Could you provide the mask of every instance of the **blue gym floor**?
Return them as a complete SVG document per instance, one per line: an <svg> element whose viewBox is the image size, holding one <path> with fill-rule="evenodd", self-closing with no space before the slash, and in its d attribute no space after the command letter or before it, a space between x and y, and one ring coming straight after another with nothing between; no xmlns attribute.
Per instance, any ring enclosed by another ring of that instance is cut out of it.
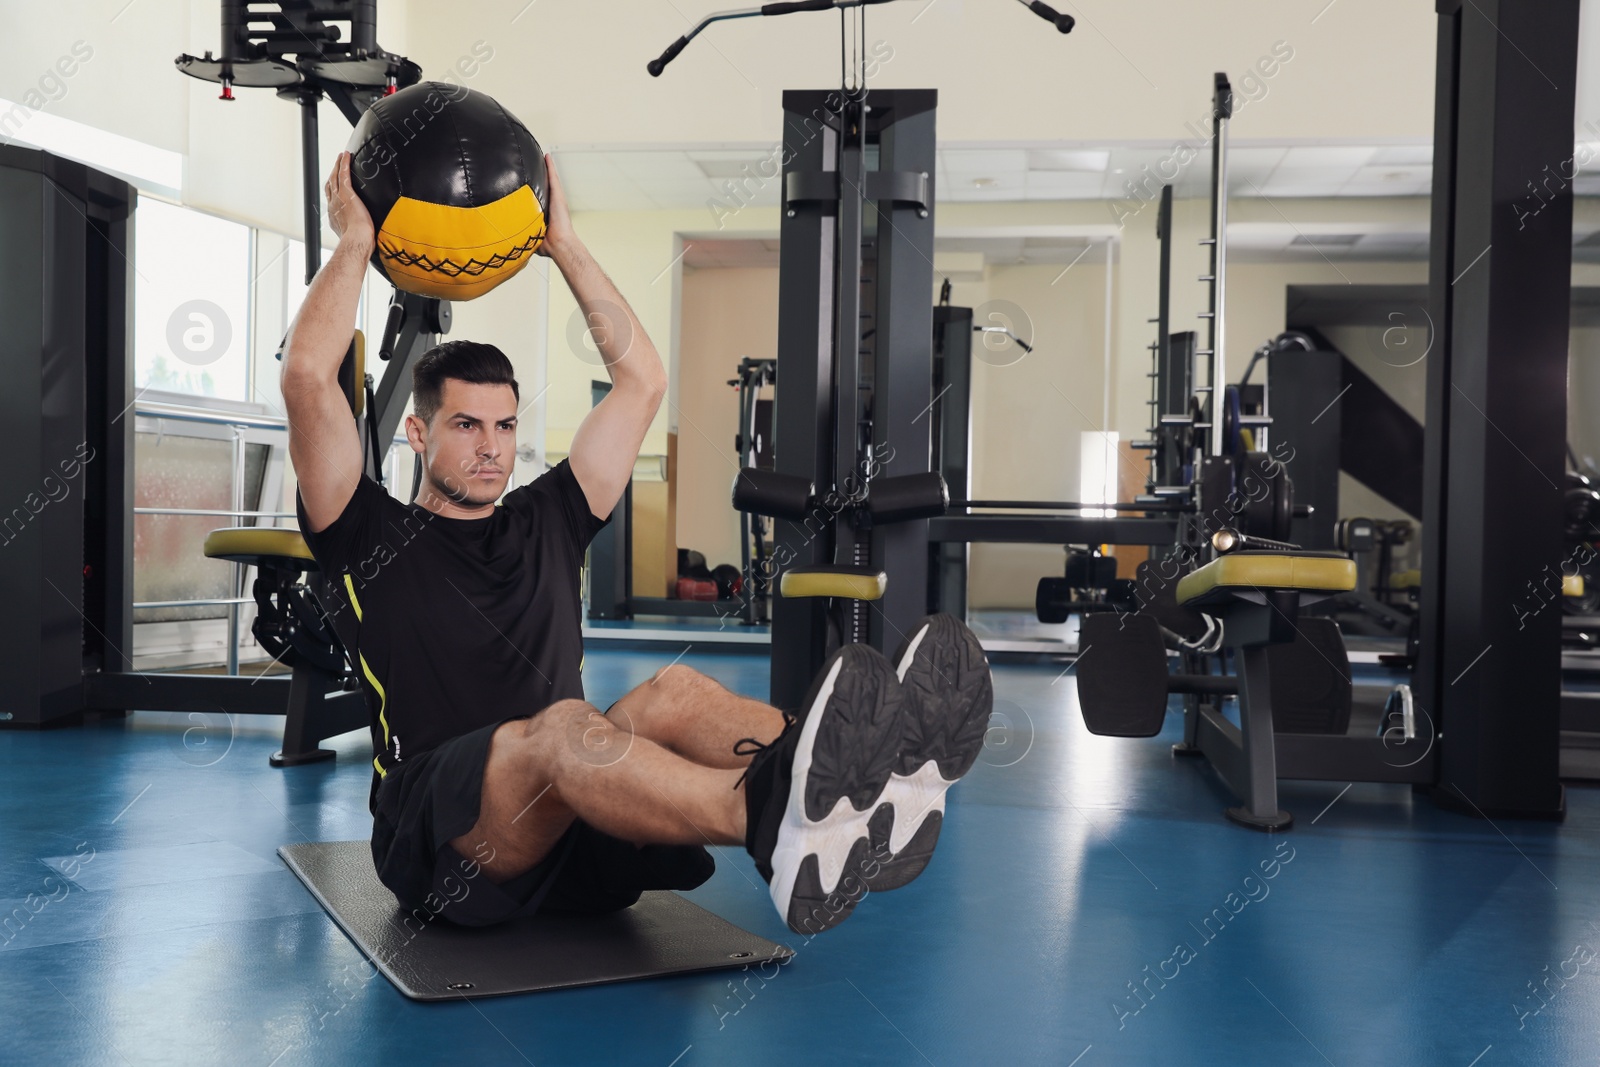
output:
<svg viewBox="0 0 1600 1067"><path fill-rule="evenodd" d="M125 721L45 733L0 731L0 916L12 916L0 940L1 1064L646 1064L1045 1064L1496 1065L1594 1063L1600 1029L1600 811L1593 789L1569 788L1566 824L1478 821L1441 811L1403 786L1290 784L1282 791L1296 828L1271 838L1225 822L1225 797L1209 771L1170 756L1177 718L1159 740L1093 738L1076 715L1073 677L1054 664L997 664L995 722L984 757L954 793L935 862L911 887L866 900L846 924L809 942L786 932L742 850L720 849L718 874L689 898L738 924L796 948L796 958L769 981L735 972L460 1003L412 1004L362 966L357 952L274 855L281 843L367 836L368 744L360 733L337 740L338 762L281 771L267 766L282 720L138 714ZM590 698L602 707L672 657L669 653L590 649L585 672ZM766 693L764 656L693 651L683 660L744 692Z"/></svg>

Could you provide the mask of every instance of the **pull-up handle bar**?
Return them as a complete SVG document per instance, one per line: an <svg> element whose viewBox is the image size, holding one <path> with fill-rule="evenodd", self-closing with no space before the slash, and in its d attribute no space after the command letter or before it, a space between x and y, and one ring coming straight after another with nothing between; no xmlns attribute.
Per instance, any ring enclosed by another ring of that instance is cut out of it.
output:
<svg viewBox="0 0 1600 1067"><path fill-rule="evenodd" d="M1041 0L1018 0L1027 8L1046 21L1054 24L1058 31L1063 34L1069 33L1075 25L1075 18L1069 14L1059 13Z"/></svg>
<svg viewBox="0 0 1600 1067"><path fill-rule="evenodd" d="M894 2L894 0L784 0L752 8L716 12L704 18L688 32L676 40L656 59L646 65L651 76L659 77L667 65L674 60L695 37L714 22L745 18L784 15L800 12L843 9ZM1042 0L1017 0L1025 7L1052 24L1063 34L1070 32L1076 22L1072 15L1058 13Z"/></svg>

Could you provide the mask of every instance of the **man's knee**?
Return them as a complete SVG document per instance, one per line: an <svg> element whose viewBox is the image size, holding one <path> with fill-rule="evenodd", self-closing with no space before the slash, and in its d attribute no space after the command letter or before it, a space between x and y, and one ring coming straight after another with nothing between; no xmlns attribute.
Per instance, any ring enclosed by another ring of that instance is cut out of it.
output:
<svg viewBox="0 0 1600 1067"><path fill-rule="evenodd" d="M713 679L689 666L676 661L661 668L652 677L650 685L668 694L678 694L704 691L708 686L716 685Z"/></svg>
<svg viewBox="0 0 1600 1067"><path fill-rule="evenodd" d="M717 684L709 677L679 662L659 669L637 694L641 699L624 699L608 715L620 728L669 747L678 731L680 716L703 707L703 698L709 687Z"/></svg>
<svg viewBox="0 0 1600 1067"><path fill-rule="evenodd" d="M655 691L656 699L647 702L656 713L669 716L686 711L692 715L702 711L708 698L723 691L723 687L716 680L682 663L674 663L662 668L652 678L649 688Z"/></svg>
<svg viewBox="0 0 1600 1067"><path fill-rule="evenodd" d="M611 765L625 755L633 736L610 720L591 704L580 700L565 700L551 706L528 721L524 734L530 757L544 774L559 785L563 777L574 772Z"/></svg>

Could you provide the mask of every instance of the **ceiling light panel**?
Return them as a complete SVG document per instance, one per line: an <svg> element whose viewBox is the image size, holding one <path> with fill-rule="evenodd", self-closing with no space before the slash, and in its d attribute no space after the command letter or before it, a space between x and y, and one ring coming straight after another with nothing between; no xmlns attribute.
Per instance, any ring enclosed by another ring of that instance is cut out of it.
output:
<svg viewBox="0 0 1600 1067"><path fill-rule="evenodd" d="M1111 154L1109 150L1099 149L1039 149L1026 151L1026 166L1029 171L1042 172L1087 172L1100 173L1106 170Z"/></svg>

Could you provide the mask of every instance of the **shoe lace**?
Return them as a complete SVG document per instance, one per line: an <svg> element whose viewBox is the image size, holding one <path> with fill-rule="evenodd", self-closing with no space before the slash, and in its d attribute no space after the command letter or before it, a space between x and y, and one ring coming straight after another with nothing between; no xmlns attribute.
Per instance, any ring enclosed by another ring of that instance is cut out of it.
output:
<svg viewBox="0 0 1600 1067"><path fill-rule="evenodd" d="M797 722L797 717L788 713L782 713L784 720L784 726L780 734L769 742L764 743L755 738L744 738L735 742L732 751L735 756L752 756L751 764L747 766L733 787L736 790L742 786L746 780L757 756L768 749L780 743Z"/></svg>

